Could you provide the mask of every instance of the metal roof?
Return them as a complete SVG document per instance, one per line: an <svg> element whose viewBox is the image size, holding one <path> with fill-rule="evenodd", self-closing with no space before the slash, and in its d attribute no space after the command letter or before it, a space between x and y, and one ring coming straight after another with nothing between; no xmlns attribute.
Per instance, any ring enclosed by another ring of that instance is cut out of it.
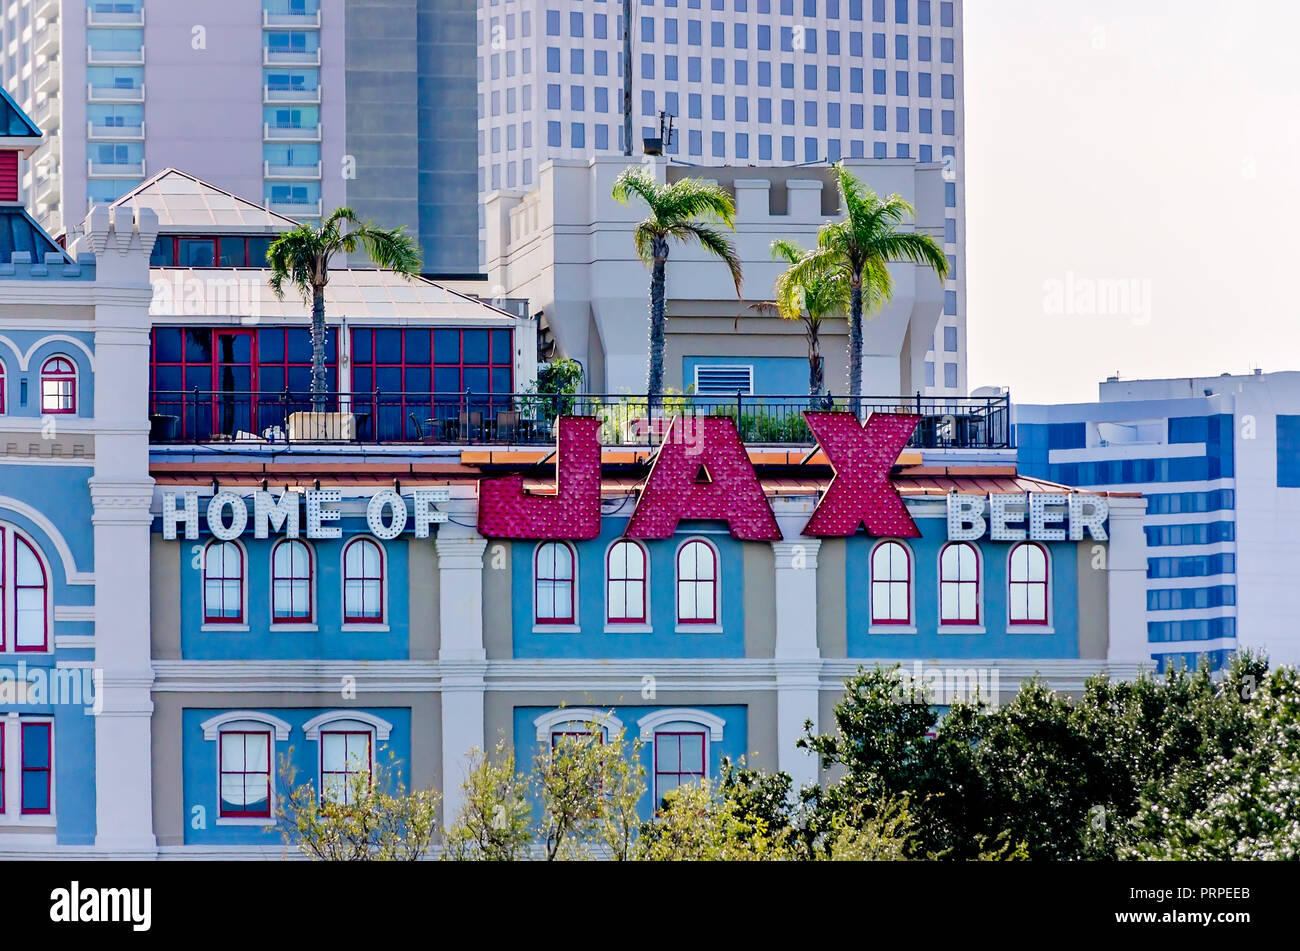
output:
<svg viewBox="0 0 1300 951"><path fill-rule="evenodd" d="M183 233L274 234L293 229L299 225L298 221L275 213L264 207L174 168L166 168L112 203L112 207L127 205L152 208L158 216L160 233Z"/></svg>

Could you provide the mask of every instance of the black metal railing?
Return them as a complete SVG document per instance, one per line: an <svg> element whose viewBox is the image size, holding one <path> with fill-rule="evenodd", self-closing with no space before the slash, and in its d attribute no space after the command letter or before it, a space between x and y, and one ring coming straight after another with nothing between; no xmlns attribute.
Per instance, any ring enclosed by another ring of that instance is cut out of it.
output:
<svg viewBox="0 0 1300 951"><path fill-rule="evenodd" d="M553 445L555 420L562 415L594 416L602 421L601 444L617 446L655 446L665 438L671 420L680 417L688 428L696 418L725 416L732 419L745 443L812 446L814 439L801 413L807 410L850 410L850 399L840 396L733 395L663 395L651 403L644 394L512 394L380 392L347 394L330 392L318 400L303 392L245 392L192 390L151 392L151 443L230 442L258 445L313 443ZM909 445L913 448L1010 448L1009 397L925 397L918 394L912 397L863 396L856 399L860 417L880 412L917 414L922 418Z"/></svg>

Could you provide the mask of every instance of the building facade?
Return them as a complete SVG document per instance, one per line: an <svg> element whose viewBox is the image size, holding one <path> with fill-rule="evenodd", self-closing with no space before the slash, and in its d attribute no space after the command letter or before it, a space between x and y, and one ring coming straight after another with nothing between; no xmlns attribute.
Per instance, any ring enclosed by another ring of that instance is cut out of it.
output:
<svg viewBox="0 0 1300 951"><path fill-rule="evenodd" d="M412 0L239 0L214 6L189 0L147 3L143 0L18 0L6 4L0 34L6 54L0 60L0 82L49 135L23 171L22 188L39 222L54 235L75 230L90 205L110 203L166 167L179 167L298 220L311 220L344 203L384 226L404 225L420 240L427 272L474 273L474 207L473 6Z"/></svg>
<svg viewBox="0 0 1300 951"><path fill-rule="evenodd" d="M293 774L323 796L339 796L359 771L443 792L442 822L455 817L470 753L504 739L525 764L565 733L620 730L641 739L648 782L643 815L674 785L717 774L723 756L816 781L817 763L795 747L806 722L828 726L845 678L864 664L903 662L943 703L1008 697L1029 676L1075 692L1090 674L1132 677L1144 660L1145 501L1132 493L1077 491L1017 472L1013 450L950 437L992 422L954 413L949 401L907 402L866 417L788 406L780 440L761 435L776 407L681 402L670 426L636 399L559 401L530 392L533 323L432 283L359 268L329 275L326 392L308 397L307 307L265 292L266 270L237 264L290 222L187 173L166 169L111 204L94 207L66 253L15 200L1 204L11 240L0 275L0 854L9 857L261 858L285 854L275 815ZM17 156L40 142L22 111L5 98L0 193L17 195Z"/></svg>
<svg viewBox="0 0 1300 951"><path fill-rule="evenodd" d="M633 156L641 158L643 138L660 137L660 113L673 116L673 137L663 148L671 163L711 167L817 165L842 159L906 159L943 164L943 240L951 261L939 321L922 364L926 394L966 395L964 118L961 2L931 0L670 0L636 7L632 28ZM535 188L545 161L623 153L622 5L574 0L490 0L479 8L479 187L482 194ZM484 260L489 256L486 212L480 236Z"/></svg>
<svg viewBox="0 0 1300 951"><path fill-rule="evenodd" d="M647 211L636 198L623 205L610 196L615 179L631 161L618 155L586 159L548 161L539 169L537 185L526 193L496 192L488 196L488 282L508 297L526 298L545 336L584 367L585 386L593 392L638 392L645 387L648 353L644 323L626 316L646 312L650 271L636 253L631 232ZM813 248L819 226L842 213L837 189L827 168L687 168L659 160L645 166L663 183L700 175L724 185L736 202L734 245L743 267L744 281L740 298L726 266L697 247L674 244L667 264L665 386L703 396L778 395L796 398L809 392L808 346L802 321L783 320L760 305L776 296L772 285L785 265L773 258L770 242L783 238ZM928 345L942 317L944 290L934 273L918 264L890 264L895 294L864 326L863 394L912 394L926 390ZM941 241L944 216L942 168L904 160L848 161L849 168L871 187L905 196L917 209L915 228ZM847 320L826 319L819 333L825 388L832 393L847 394Z"/></svg>
<svg viewBox="0 0 1300 951"><path fill-rule="evenodd" d="M1291 625L1291 579L1297 566L1290 539L1296 530L1300 410L1300 374L1275 373L1240 376L1104 382L1098 403L1013 407L1020 464L1025 473L1082 486L1142 492L1148 501L1145 529L1148 547L1146 626L1150 654L1163 667L1173 660L1194 663L1204 653L1219 667L1233 651L1249 647L1266 651L1274 663L1300 663L1300 642Z"/></svg>

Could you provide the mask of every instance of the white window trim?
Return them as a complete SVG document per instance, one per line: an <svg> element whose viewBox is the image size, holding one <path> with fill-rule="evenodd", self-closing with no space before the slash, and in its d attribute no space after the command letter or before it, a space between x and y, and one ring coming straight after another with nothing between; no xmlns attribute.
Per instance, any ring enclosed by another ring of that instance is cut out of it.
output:
<svg viewBox="0 0 1300 951"><path fill-rule="evenodd" d="M1045 543L1026 540L1014 543L1008 550L1006 556L1006 581L1004 587L1006 594L1006 609L1005 618L1007 634L1031 634L1036 635L1055 634L1054 619L1054 597L1055 593L1054 562L1052 551ZM1042 551L1045 559L1046 595L1046 606L1047 618L1045 623L1011 623L1010 612L1011 559L1015 550L1025 544L1034 545Z"/></svg>
<svg viewBox="0 0 1300 951"><path fill-rule="evenodd" d="M982 547L974 542L945 542L939 549L935 559L936 575L936 616L937 632L943 634L986 634L986 613L985 597L987 576L985 572L986 564ZM977 587L976 592L976 609L978 624L968 624L949 622L943 618L943 588L942 558L944 550L956 544L967 544L975 550Z"/></svg>
<svg viewBox="0 0 1300 951"><path fill-rule="evenodd" d="M269 621L269 629L271 633L288 633L317 632L319 618L317 598L317 582L319 571L318 554L312 544L304 539L281 538L271 546L267 564L269 585L267 593L267 609ZM312 621L295 620L280 622L276 621L274 611L275 606L274 589L275 574L274 567L275 550L287 542L299 542L306 547L310 561L309 588Z"/></svg>
<svg viewBox="0 0 1300 951"><path fill-rule="evenodd" d="M387 741L391 733L392 724L374 715L358 710L335 710L316 716L302 725L307 741L318 741L321 730L329 732L337 728L336 724L344 723L358 725L375 733L377 740Z"/></svg>
<svg viewBox="0 0 1300 951"><path fill-rule="evenodd" d="M579 724L584 727L590 723L598 723L608 735L623 732L623 722L611 713L591 708L570 708L566 707L545 713L534 719L537 741L549 744L551 736L559 727L571 724Z"/></svg>
<svg viewBox="0 0 1300 951"><path fill-rule="evenodd" d="M714 742L722 740L725 722L722 718L702 710L691 708L669 708L646 715L637 721L640 739L644 741L652 741L655 733L664 726L675 723L685 723L703 727L707 730L709 739Z"/></svg>
<svg viewBox="0 0 1300 951"><path fill-rule="evenodd" d="M533 633L581 633L581 613L579 601L579 560L577 548L573 543L562 539L539 540L531 552L530 580L533 628ZM549 623L538 618L537 586L538 557L541 547L550 544L558 544L567 547L572 559L572 601L573 623Z"/></svg>
<svg viewBox="0 0 1300 951"><path fill-rule="evenodd" d="M340 630L348 632L386 632L390 631L389 598L392 582L389 570L387 548L383 541L367 533L360 533L349 538L341 547L339 557ZM382 591L381 596L381 619L377 621L346 622L346 554L349 546L362 539L366 539L378 546L381 562Z"/></svg>
<svg viewBox="0 0 1300 951"><path fill-rule="evenodd" d="M248 632L250 628L249 605L248 601L250 564L248 551L245 545L237 539L227 541L213 537L203 547L200 554L198 607L201 632ZM233 544L240 550L242 559L241 586L241 602L242 622L229 624L207 621L206 608L206 568L207 552L211 547L225 543Z"/></svg>
<svg viewBox="0 0 1300 951"><path fill-rule="evenodd" d="M79 417L83 416L82 407L81 369L78 361L68 354L61 352L55 352L41 359L40 366L36 369L37 397L36 404L40 416L57 415ZM62 359L68 362L73 368L73 386L72 397L75 408L71 412L46 410L44 404L44 390L43 385L45 373L45 368L49 362L56 359Z"/></svg>
<svg viewBox="0 0 1300 951"><path fill-rule="evenodd" d="M12 656L16 660L23 656L47 656L55 651L55 623L53 597L54 577L52 566L35 538L12 522L7 521L0 523L2 530L0 544L4 550L0 552L0 598L3 602L0 606L0 624L3 624L3 645L0 649L0 656ZM26 542L37 559L45 580L44 596L46 645L44 650L17 650L17 541L20 537Z"/></svg>
<svg viewBox="0 0 1300 951"><path fill-rule="evenodd" d="M277 807L276 758L276 743L288 739L291 728L289 723L271 715L257 711L242 710L223 713L210 718L201 724L205 740L214 742L214 763L216 780L215 824L221 826L270 826L275 824ZM222 817L221 812L220 787L221 765L221 752L220 735L226 733L267 731L271 733L268 752L269 790L268 817Z"/></svg>
<svg viewBox="0 0 1300 951"><path fill-rule="evenodd" d="M675 549L673 555L673 615L676 633L690 633L707 634L723 632L723 617L724 601L722 588L723 584L723 569L721 552L713 541L697 533L685 537ZM692 542L701 542L711 550L714 561L714 623L683 622L680 617L679 589L680 577L680 556L683 549Z"/></svg>
<svg viewBox="0 0 1300 951"><path fill-rule="evenodd" d="M55 828L57 824L57 805L56 747L57 739L53 716L21 716L16 712L0 714L0 730L5 731L4 742L4 812L0 814L0 828ZM22 751L21 726L25 723L47 724L51 727L50 740L50 814L23 815L22 810Z"/></svg>
<svg viewBox="0 0 1300 951"><path fill-rule="evenodd" d="M916 553L905 540L891 536L879 538L870 548L867 559L867 583L866 588L868 616L868 634L918 634L916 605L917 571ZM906 553L908 560L908 608L910 623L904 624L877 623L874 619L874 582L873 567L874 557L879 548L890 542L900 544Z"/></svg>
<svg viewBox="0 0 1300 951"><path fill-rule="evenodd" d="M604 588L602 601L604 606L604 633L653 633L651 606L651 569L649 548L638 540L620 537L613 540L606 548L604 554ZM614 547L622 543L632 544L639 548L644 559L643 599L645 621L619 622L609 620L609 558Z"/></svg>

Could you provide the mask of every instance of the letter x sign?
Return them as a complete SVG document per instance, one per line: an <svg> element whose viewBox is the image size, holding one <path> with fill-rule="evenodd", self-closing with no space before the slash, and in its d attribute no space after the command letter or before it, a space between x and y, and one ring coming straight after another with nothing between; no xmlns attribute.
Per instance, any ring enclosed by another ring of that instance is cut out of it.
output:
<svg viewBox="0 0 1300 951"><path fill-rule="evenodd" d="M890 480L891 469L916 428L920 417L915 415L873 413L863 426L853 414L839 412L805 412L804 416L834 471L834 476L803 531L804 535L821 537L852 536L864 522L868 534L877 537L921 537L919 532L902 499Z"/></svg>

